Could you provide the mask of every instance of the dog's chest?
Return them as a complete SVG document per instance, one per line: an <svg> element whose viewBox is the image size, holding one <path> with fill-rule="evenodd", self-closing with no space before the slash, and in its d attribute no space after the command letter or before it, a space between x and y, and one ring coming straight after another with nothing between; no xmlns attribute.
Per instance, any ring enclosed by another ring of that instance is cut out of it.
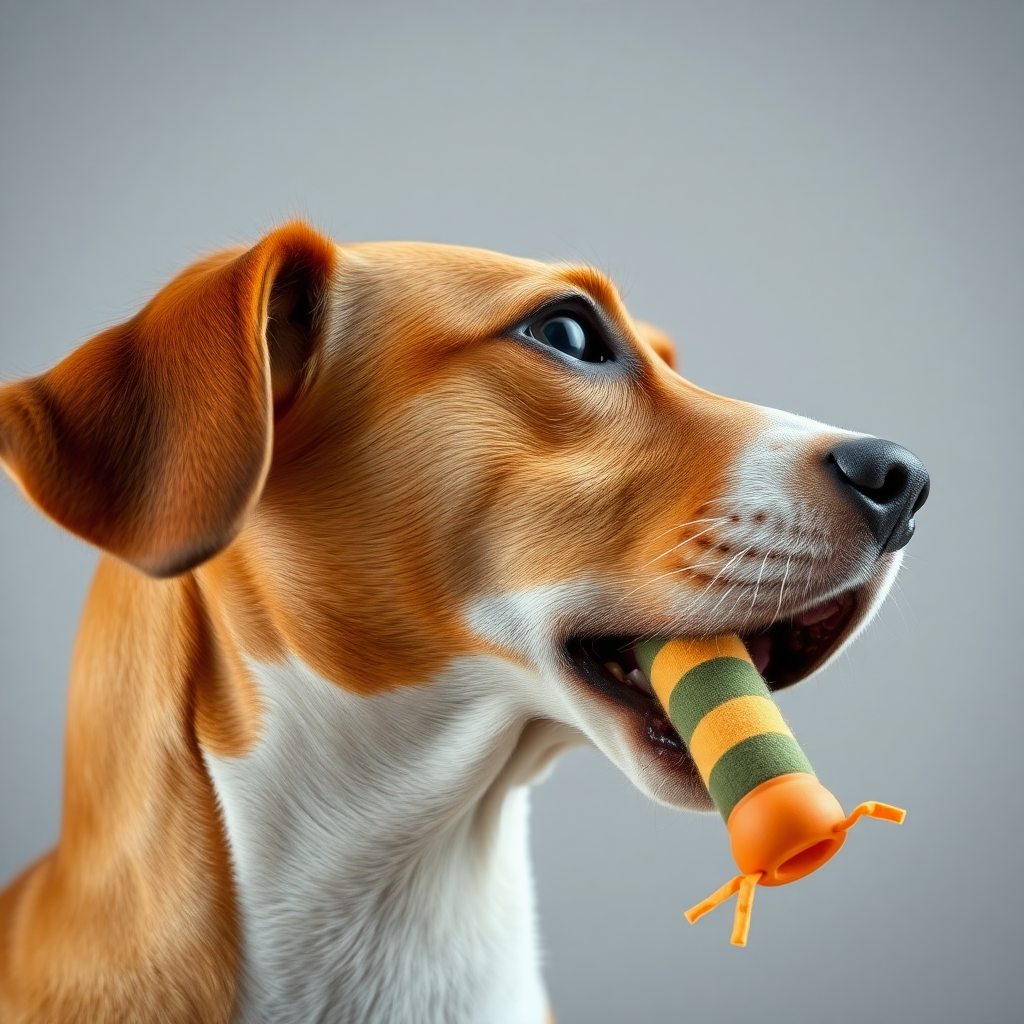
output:
<svg viewBox="0 0 1024 1024"><path fill-rule="evenodd" d="M368 698L345 692L294 661L282 666L254 666L264 707L262 735L256 749L241 758L206 757L224 813L236 874L245 954L241 1020L287 1022L528 1022L545 1020L546 1002L537 961L532 881L528 861L526 788L511 790L493 823L485 828L473 811L503 759L502 740L514 717L509 708L482 701L482 674L509 670L502 663L479 659L453 668L444 679Z"/></svg>

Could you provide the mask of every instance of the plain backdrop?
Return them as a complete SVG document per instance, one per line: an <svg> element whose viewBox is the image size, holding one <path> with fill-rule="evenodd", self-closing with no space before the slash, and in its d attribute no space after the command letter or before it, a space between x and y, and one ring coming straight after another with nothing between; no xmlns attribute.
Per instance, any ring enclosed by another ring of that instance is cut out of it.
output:
<svg viewBox="0 0 1024 1024"><path fill-rule="evenodd" d="M640 1021L994 1023L1024 1019L1022 956L1021 534L1022 348L1024 288L1024 3L969 2L394 4L4 1L0 9L0 377L39 372L99 329L127 316L188 260L210 248L252 239L284 218L302 214L340 240L411 238L482 246L531 257L585 259L612 274L634 314L662 325L679 341L683 373L706 388L898 440L926 461L934 483L897 590L865 637L824 674L782 696L783 709L821 777L846 806L874 797L910 808L905 827L863 823L829 867L794 886L760 893L748 949L729 947L730 910L688 927L681 912L731 875L726 833L718 817L674 813L650 804L593 750L568 755L534 797L534 845L548 983L560 1024ZM0 481L0 878L52 845L58 831L65 680L73 634L96 553L51 525Z"/></svg>

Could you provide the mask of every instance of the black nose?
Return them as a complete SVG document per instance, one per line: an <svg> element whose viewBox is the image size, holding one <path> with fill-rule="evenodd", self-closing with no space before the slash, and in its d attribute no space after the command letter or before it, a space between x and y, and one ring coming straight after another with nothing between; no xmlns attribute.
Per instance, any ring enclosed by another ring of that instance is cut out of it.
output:
<svg viewBox="0 0 1024 1024"><path fill-rule="evenodd" d="M895 551L907 544L913 534L915 526L914 515L927 499L930 486L929 474L922 463L911 453L893 442L877 438L861 438L835 445L825 458L835 469L842 490L858 509L884 552Z"/></svg>

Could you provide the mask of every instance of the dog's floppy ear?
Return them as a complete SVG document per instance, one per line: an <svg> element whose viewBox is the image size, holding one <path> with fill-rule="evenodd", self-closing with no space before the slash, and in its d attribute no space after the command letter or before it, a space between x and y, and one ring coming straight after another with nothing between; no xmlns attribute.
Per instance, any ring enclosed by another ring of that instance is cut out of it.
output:
<svg viewBox="0 0 1024 1024"><path fill-rule="evenodd" d="M194 264L163 289L132 319L94 337L45 374L0 388L0 460L29 498L61 525L156 577L184 572L227 545L258 498L269 467L275 408L282 410L293 400L319 336L321 312L336 260L334 244L298 222L272 232L251 249L220 254Z"/></svg>
<svg viewBox="0 0 1024 1024"><path fill-rule="evenodd" d="M644 339L654 350L657 355L671 368L676 369L676 359L674 343L668 335L659 328L647 322L637 321L636 326L640 334Z"/></svg>

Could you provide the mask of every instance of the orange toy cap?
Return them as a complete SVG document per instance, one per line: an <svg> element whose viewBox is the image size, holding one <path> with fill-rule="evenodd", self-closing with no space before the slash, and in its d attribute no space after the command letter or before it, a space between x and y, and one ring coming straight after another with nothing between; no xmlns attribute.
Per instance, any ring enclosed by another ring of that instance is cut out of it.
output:
<svg viewBox="0 0 1024 1024"><path fill-rule="evenodd" d="M730 836L732 854L743 875L761 873L759 885L774 886L789 883L811 873L829 860L845 842L847 832L834 830L846 817L837 799L813 776L802 773L793 773L769 779L741 799L731 813L727 825Z"/></svg>
<svg viewBox="0 0 1024 1024"><path fill-rule="evenodd" d="M831 859L845 842L847 829L863 815L902 823L904 811L874 802L863 804L847 818L837 799L820 782L781 715L739 636L730 635L707 639L655 638L640 641L635 648L639 665L686 746L728 828L733 856L742 873L686 914L691 923L729 897L738 894L732 943L745 946L756 886L781 886L810 874Z"/></svg>

